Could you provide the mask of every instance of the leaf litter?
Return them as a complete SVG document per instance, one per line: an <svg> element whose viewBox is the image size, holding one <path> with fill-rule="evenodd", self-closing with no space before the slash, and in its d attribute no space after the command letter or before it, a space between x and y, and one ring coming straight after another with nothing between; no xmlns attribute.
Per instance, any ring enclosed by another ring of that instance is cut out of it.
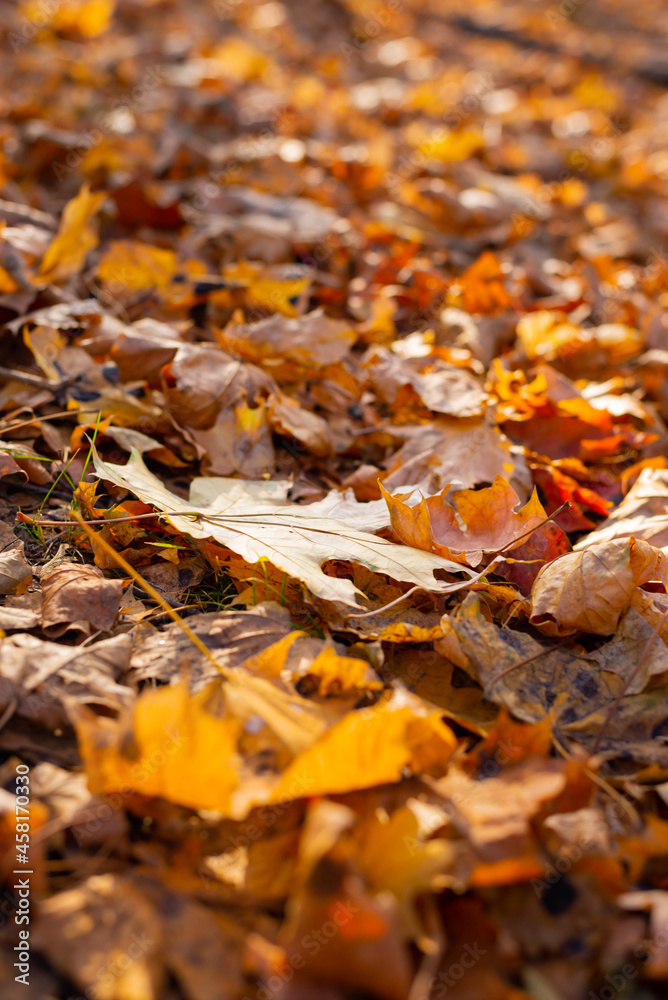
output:
<svg viewBox="0 0 668 1000"><path fill-rule="evenodd" d="M666 981L668 814L668 563L668 357L665 183L666 23L659 5L483 4L460 9L431 2L213 3L25 0L0 12L4 44L0 165L0 966L4 997L118 1000L471 1000L568 1000L663 997ZM31 839L30 976L16 979L17 838L27 813ZM19 812L28 773L31 804Z"/></svg>

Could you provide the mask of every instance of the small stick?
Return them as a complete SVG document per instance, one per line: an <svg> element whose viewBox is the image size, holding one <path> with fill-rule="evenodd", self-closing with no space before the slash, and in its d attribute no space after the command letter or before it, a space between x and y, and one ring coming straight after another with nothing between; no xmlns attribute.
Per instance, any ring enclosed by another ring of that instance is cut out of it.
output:
<svg viewBox="0 0 668 1000"><path fill-rule="evenodd" d="M128 516L87 520L89 521L83 522L90 525L112 525L115 523L132 521L142 519L153 518L157 518L169 516L181 516L176 513L171 514L168 512L154 512L139 514ZM34 518L27 515L18 514L18 519L24 523L50 527L79 526L80 520L51 520ZM194 511L190 512L185 511L182 515L187 516L192 516L199 513Z"/></svg>
<svg viewBox="0 0 668 1000"><path fill-rule="evenodd" d="M56 392L71 385L80 379L80 375L69 376L61 381L54 381L22 371L15 370L0 366L0 377L20 382L36 388L48 389Z"/></svg>
<svg viewBox="0 0 668 1000"><path fill-rule="evenodd" d="M518 547L520 542L527 537L549 522L555 519L557 515L567 508L572 506L571 501L565 501L559 508L534 527L529 529L517 538L510 541L498 551L497 556L506 551Z"/></svg>
<svg viewBox="0 0 668 1000"><path fill-rule="evenodd" d="M186 623L167 602L163 596L119 553L101 537L99 533L93 532L85 521L75 513L79 526L84 530L91 540L100 546L107 556L111 558L157 603L162 607L164 611L184 632L196 647L214 666L219 673L227 677L229 672L217 662L209 649L200 638Z"/></svg>
<svg viewBox="0 0 668 1000"><path fill-rule="evenodd" d="M385 611L394 606L418 590L424 590L428 593L433 593L440 596L446 593L451 593L462 589L475 583L492 570L496 562L498 557L494 557L496 558L479 573L470 577L464 582L448 585L446 589L430 591L428 587L417 585L412 588L393 601L385 605L367 612L361 613L352 613L345 616L344 621L346 621L350 618L365 618ZM462 564L462 570L469 569Z"/></svg>
<svg viewBox="0 0 668 1000"><path fill-rule="evenodd" d="M40 416L36 415L29 419L21 421L17 423L8 423L5 421L0 421L0 423L7 425L0 427L0 435L2 435L22 427L40 423L40 421L46 421L67 416L77 416L80 414L98 413L100 409L86 410L76 409L78 410L64 410L53 413Z"/></svg>

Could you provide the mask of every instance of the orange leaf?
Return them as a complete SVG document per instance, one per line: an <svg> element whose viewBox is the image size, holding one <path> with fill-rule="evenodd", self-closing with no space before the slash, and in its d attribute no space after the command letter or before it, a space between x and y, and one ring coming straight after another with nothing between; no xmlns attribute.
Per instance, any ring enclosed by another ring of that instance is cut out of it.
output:
<svg viewBox="0 0 668 1000"><path fill-rule="evenodd" d="M482 562L485 553L518 546L527 534L544 522L547 516L538 498L535 490L526 505L516 513L519 497L509 483L497 475L492 486L478 490L463 490L453 495L454 506L445 500L449 486L439 495L423 499L413 508L403 501L409 494L390 496L380 483L380 488L389 508L393 531L406 544L437 553L473 567Z"/></svg>
<svg viewBox="0 0 668 1000"><path fill-rule="evenodd" d="M530 621L548 635L567 635L579 630L600 635L612 635L616 630L621 616L630 603L636 588L656 576L665 582L668 577L668 557L659 549L646 542L631 537L596 543L581 551L569 553L548 564L540 571L533 588Z"/></svg>

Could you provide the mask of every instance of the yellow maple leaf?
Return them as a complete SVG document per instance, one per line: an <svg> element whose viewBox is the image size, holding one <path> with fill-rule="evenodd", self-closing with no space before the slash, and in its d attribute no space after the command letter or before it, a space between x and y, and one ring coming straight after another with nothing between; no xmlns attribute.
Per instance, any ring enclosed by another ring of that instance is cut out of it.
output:
<svg viewBox="0 0 668 1000"><path fill-rule="evenodd" d="M154 287L159 289L166 288L173 278L177 267L177 259L174 251L161 248L134 240L116 240L111 241L98 266L98 277L104 282L122 287L127 291L136 291Z"/></svg>
<svg viewBox="0 0 668 1000"><path fill-rule="evenodd" d="M272 796L273 801L283 801L294 797L294 787L306 788L310 796L343 793L353 790L399 781L405 768L421 771L437 765L443 768L458 745L452 731L442 722L438 711L427 712L422 702L404 692L397 692L389 701L380 703L372 708L349 713L298 756L285 770Z"/></svg>
<svg viewBox="0 0 668 1000"><path fill-rule="evenodd" d="M232 793L238 784L236 753L241 724L236 717L214 715L207 709L212 693L212 687L191 695L185 682L144 692L138 698L128 725L80 710L75 720L76 731L91 790L99 794L134 793L151 797L161 797L171 802L195 809L213 809L224 812L229 808Z"/></svg>

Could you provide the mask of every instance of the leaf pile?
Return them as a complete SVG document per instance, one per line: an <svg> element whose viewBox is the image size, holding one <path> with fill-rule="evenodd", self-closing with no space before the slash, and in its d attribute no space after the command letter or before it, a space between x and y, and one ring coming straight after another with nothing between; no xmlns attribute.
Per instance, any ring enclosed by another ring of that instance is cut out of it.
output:
<svg viewBox="0 0 668 1000"><path fill-rule="evenodd" d="M661 1000L668 980L668 308L665 10L649 0L632 5L489 0L462 8L429 0L264 1L23 0L1 7L0 154L0 973L7 1000L478 1000L581 1000L595 996ZM15 980L18 766L29 768L31 899L30 985Z"/></svg>

